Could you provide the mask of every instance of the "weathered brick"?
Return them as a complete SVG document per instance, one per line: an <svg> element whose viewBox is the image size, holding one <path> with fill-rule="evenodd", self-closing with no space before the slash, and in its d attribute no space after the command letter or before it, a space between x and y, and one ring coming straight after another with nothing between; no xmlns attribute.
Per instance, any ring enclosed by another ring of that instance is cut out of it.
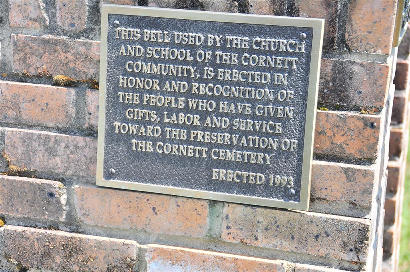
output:
<svg viewBox="0 0 410 272"><path fill-rule="evenodd" d="M385 201L385 213L384 222L385 226L389 226L394 224L397 218L396 214L397 208L397 197L389 198L387 197Z"/></svg>
<svg viewBox="0 0 410 272"><path fill-rule="evenodd" d="M34 0L9 0L9 21L11 27L28 28L35 29L41 29L49 25L49 19L47 14L45 10L45 6L42 1Z"/></svg>
<svg viewBox="0 0 410 272"><path fill-rule="evenodd" d="M294 270L291 271L294 272L341 272L346 270L340 270L333 268L327 268L318 266L308 265L297 265Z"/></svg>
<svg viewBox="0 0 410 272"><path fill-rule="evenodd" d="M392 47L394 27L395 13L397 1L395 0L380 0L376 1L362 0L358 0L350 2L346 28L346 42L351 51L356 51L374 53L389 55Z"/></svg>
<svg viewBox="0 0 410 272"><path fill-rule="evenodd" d="M148 0L148 6L154 7L169 8L175 8L176 6L176 1L178 0ZM184 2L183 0L182 2Z"/></svg>
<svg viewBox="0 0 410 272"><path fill-rule="evenodd" d="M394 125L401 124L404 122L407 111L408 92L396 90L393 102L392 116L391 120L391 124Z"/></svg>
<svg viewBox="0 0 410 272"><path fill-rule="evenodd" d="M374 188L375 170L373 166L365 166L349 165L337 163L333 163L318 161L314 161L312 165L310 211L356 217L363 217L369 214L371 209L373 186Z"/></svg>
<svg viewBox="0 0 410 272"><path fill-rule="evenodd" d="M133 5L135 4L134 2L136 1L132 0L103 0L104 3L110 4L127 5Z"/></svg>
<svg viewBox="0 0 410 272"><path fill-rule="evenodd" d="M20 264L20 266L33 269L59 271L130 271L134 271L138 249L136 242L132 241L76 234L59 231L43 230L25 227L5 226L2 232L3 245L1 254L11 261Z"/></svg>
<svg viewBox="0 0 410 272"><path fill-rule="evenodd" d="M383 240L383 257L387 258L391 257L391 256L395 249L395 243L394 243L396 239L395 238L396 234L394 231L394 226L391 227L384 231Z"/></svg>
<svg viewBox="0 0 410 272"><path fill-rule="evenodd" d="M356 160L364 159L374 161L378 153L378 145L380 130L380 117L373 115L356 114L341 112L317 111L316 126L314 145L314 153L323 156L333 156L333 158L338 158Z"/></svg>
<svg viewBox="0 0 410 272"><path fill-rule="evenodd" d="M4 129L0 129L0 154L3 154L1 155L0 156L0 173L3 172L7 171L8 165L8 163L7 158L4 157L5 139L5 133Z"/></svg>
<svg viewBox="0 0 410 272"><path fill-rule="evenodd" d="M55 127L67 127L71 125L75 116L75 91L70 89L45 85L0 81L0 121L7 123L21 124L38 126Z"/></svg>
<svg viewBox="0 0 410 272"><path fill-rule="evenodd" d="M398 191L398 186L399 186L402 175L403 175L402 166L399 161L395 161L393 162L389 162L387 169L388 169L387 189L386 189L388 193L395 195Z"/></svg>
<svg viewBox="0 0 410 272"><path fill-rule="evenodd" d="M75 199L77 215L81 221L88 225L144 231L155 233L162 233L174 235L181 235L195 237L201 237L205 236L208 229L208 202L203 200L169 196L165 195L154 194L125 191L103 188L75 187Z"/></svg>
<svg viewBox="0 0 410 272"><path fill-rule="evenodd" d="M68 177L93 178L96 172L96 158L97 142L95 138L82 137L78 136L71 136L53 133L15 129L7 129L5 139L5 153L10 160L10 164L20 168L24 168L48 175Z"/></svg>
<svg viewBox="0 0 410 272"><path fill-rule="evenodd" d="M392 128L390 132L389 151L389 156L391 159L396 158L401 158L402 154L403 146L405 140L404 138L406 134L403 130L402 128Z"/></svg>
<svg viewBox="0 0 410 272"><path fill-rule="evenodd" d="M406 32L398 48L398 57L402 59L408 59L410 51L410 24L408 24Z"/></svg>
<svg viewBox="0 0 410 272"><path fill-rule="evenodd" d="M63 221L65 220L66 206L66 198L67 200L66 190L63 184L56 181L52 181L20 177L12 177L0 175L0 214L9 215L16 217L24 217L32 219L37 219Z"/></svg>
<svg viewBox="0 0 410 272"><path fill-rule="evenodd" d="M319 89L319 95L318 102L325 107L339 107L356 110L364 108L368 110L376 109L380 109L384 107L389 85L388 78L390 72L389 65L371 62L361 62L348 60L322 59L321 66Z"/></svg>
<svg viewBox="0 0 410 272"><path fill-rule="evenodd" d="M18 34L12 34L13 56L13 71L22 73L26 72L30 74L37 74L46 71L54 75L59 74L82 80L91 79L97 79L99 71L99 42L86 40L73 40L65 38L50 36L33 36Z"/></svg>
<svg viewBox="0 0 410 272"><path fill-rule="evenodd" d="M409 72L410 61L408 60L402 60L398 59L396 65L396 70L395 75L394 82L393 82L398 90L404 90L408 88L409 83L410 71Z"/></svg>
<svg viewBox="0 0 410 272"><path fill-rule="evenodd" d="M250 271L267 272L274 272L281 271L285 272L285 263L278 261L246 257L228 254L198 250L166 246L150 245L149 244L145 257L147 264L147 272L171 271L186 272L206 272L211 271L220 272L225 271L246 272Z"/></svg>
<svg viewBox="0 0 410 272"><path fill-rule="evenodd" d="M272 1L273 9L273 14L279 16L286 16L288 13L288 4L290 4L289 1L285 0L270 0ZM290 6L289 9L290 11ZM296 15L295 13L294 15Z"/></svg>
<svg viewBox="0 0 410 272"><path fill-rule="evenodd" d="M88 11L87 0L56 0L56 12L57 24L62 28L66 30L74 32L78 32L84 30L86 26L87 20Z"/></svg>
<svg viewBox="0 0 410 272"><path fill-rule="evenodd" d="M358 262L361 262L366 259L368 246L370 227L370 221L363 219L357 219L334 216L325 216L313 213L305 212L295 212L264 208L257 208L248 206L233 204L228 204L224 207L221 239L225 241L235 243L290 252L312 255Z"/></svg>
<svg viewBox="0 0 410 272"><path fill-rule="evenodd" d="M265 15L269 15L273 14L274 10L274 1L268 0L249 0L249 5L250 13L257 14Z"/></svg>
<svg viewBox="0 0 410 272"><path fill-rule="evenodd" d="M397 202L396 206L396 210L394 224L390 226L385 225L383 239L383 259L385 260L390 258L391 260L390 264L392 269L387 271L398 271L397 267L400 254L399 255L400 245L400 241L402 221L403 218L401 216L403 204L403 194L404 186L400 190L401 192L399 196L396 196ZM404 180L403 178L401 185L402 187L404 184Z"/></svg>
<svg viewBox="0 0 410 272"><path fill-rule="evenodd" d="M330 0L312 0L308 1L304 0L296 0L295 5L300 17L316 18L320 18L325 19L324 34L324 46L329 47L333 44L336 36L337 27L337 11L338 1Z"/></svg>
<svg viewBox="0 0 410 272"><path fill-rule="evenodd" d="M88 128L96 130L98 126L98 105L99 95L98 91L88 90L87 89L86 96L86 107L87 105L86 114L85 127Z"/></svg>
<svg viewBox="0 0 410 272"><path fill-rule="evenodd" d="M195 3L193 4L195 5L190 7L196 9L201 9L209 11L222 12L238 12L238 6L237 2L228 0L221 0L217 1L211 0L203 0L197 1L201 4L197 5L194 1L185 0L186 3ZM176 1L176 7L179 8L183 8L180 3L185 1Z"/></svg>

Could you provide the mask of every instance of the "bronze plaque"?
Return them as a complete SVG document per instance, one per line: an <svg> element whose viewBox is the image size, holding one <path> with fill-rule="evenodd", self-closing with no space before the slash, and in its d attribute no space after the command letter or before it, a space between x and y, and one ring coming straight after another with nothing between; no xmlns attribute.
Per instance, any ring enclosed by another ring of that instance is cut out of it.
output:
<svg viewBox="0 0 410 272"><path fill-rule="evenodd" d="M103 5L102 17L97 185L118 188L283 208L308 209L313 136L324 20L192 11Z"/></svg>

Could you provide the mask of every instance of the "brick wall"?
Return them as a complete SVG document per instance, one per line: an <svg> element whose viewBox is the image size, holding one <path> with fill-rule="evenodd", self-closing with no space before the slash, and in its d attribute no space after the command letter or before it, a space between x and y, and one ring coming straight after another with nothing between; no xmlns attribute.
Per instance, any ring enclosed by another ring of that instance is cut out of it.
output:
<svg viewBox="0 0 410 272"><path fill-rule="evenodd" d="M384 262L383 267L383 271L398 271L399 251L402 205L403 207L403 198L408 145L409 117L409 91L410 87L409 83L410 73L409 69L410 59L409 55L410 49L410 31L407 31L406 35L403 40L398 49L398 60L397 60L394 80L395 88L391 125L390 132L389 155L387 189L385 208L383 255Z"/></svg>
<svg viewBox="0 0 410 272"><path fill-rule="evenodd" d="M392 115L395 121L403 123L407 113L396 105L405 105L408 91L396 92L391 87L395 56L391 53L396 0L288 0L142 0L114 0L110 1L84 0L7 0L0 3L0 161L0 271L31 271L35 269L51 271L349 271L380 269L383 221L394 220L387 211L385 220L383 207L396 207L391 190L397 190L391 179L395 172L392 162L387 163L388 139L406 139L405 130L389 130L393 100L395 109ZM314 149L310 211L301 212L155 194L95 187L99 57L99 11L101 2L130 5L145 5L162 8L176 8L322 18L326 20ZM404 152L394 144L390 148L390 158ZM388 170L388 197L385 203L387 166Z"/></svg>

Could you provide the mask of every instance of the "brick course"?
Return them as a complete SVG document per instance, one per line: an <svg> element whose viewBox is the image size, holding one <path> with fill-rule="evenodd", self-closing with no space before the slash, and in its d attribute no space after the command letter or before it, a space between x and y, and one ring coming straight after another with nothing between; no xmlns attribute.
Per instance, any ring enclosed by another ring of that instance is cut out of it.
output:
<svg viewBox="0 0 410 272"><path fill-rule="evenodd" d="M20 265L21 267L45 270L64 271L134 271L138 251L136 242L131 241L67 233L59 231L43 230L23 227L5 226L0 232L0 242L2 246L1 251L10 261Z"/></svg>
<svg viewBox="0 0 410 272"><path fill-rule="evenodd" d="M402 166L400 162L398 162L392 161L394 162L389 162L388 169L388 175L387 188L387 192L393 194L393 195L397 193L399 186L399 181L401 180L402 172Z"/></svg>
<svg viewBox="0 0 410 272"><path fill-rule="evenodd" d="M39 126L65 128L73 125L73 121L75 117L75 94L74 90L60 87L55 87L47 85L9 82L5 81L0 81L0 122Z"/></svg>
<svg viewBox="0 0 410 272"><path fill-rule="evenodd" d="M409 83L409 79L410 75L409 70L410 63L409 60L400 60L400 58L397 62L396 71L394 81L395 86L396 84L396 89L401 90L406 90Z"/></svg>
<svg viewBox="0 0 410 272"><path fill-rule="evenodd" d="M315 154L326 156L332 156L336 158L356 160L367 160L374 161L379 153L377 148L379 139L380 127L380 117L372 115L364 115L348 113L330 112L317 111L315 136L314 141L314 150Z"/></svg>
<svg viewBox="0 0 410 272"><path fill-rule="evenodd" d="M9 129L5 133L5 153L8 157L11 164L19 168L24 168L37 172L41 175L51 175L59 177L90 177L95 176L96 168L96 139L85 137L64 135L52 133L46 133L37 131Z"/></svg>
<svg viewBox="0 0 410 272"><path fill-rule="evenodd" d="M318 161L314 161L312 168L311 193L311 202L309 210L311 211L357 217L362 217L368 214L371 208L375 174L375 168L371 166L358 166L335 163L331 163Z"/></svg>
<svg viewBox="0 0 410 272"><path fill-rule="evenodd" d="M212 271L219 272L231 271L240 272L256 271L261 272L267 271L272 272L285 272L289 271L308 272L319 272L342 271L342 270L319 267L311 265L306 265L298 264L276 260L269 260L222 253L168 246L154 245L148 245L146 250L145 259L147 263L147 272L168 271L195 272L208 272L212 267Z"/></svg>
<svg viewBox="0 0 410 272"><path fill-rule="evenodd" d="M0 214L16 217L19 217L44 220L61 221L65 221L67 195L65 186L61 182L29 178L19 177L11 177L3 175L0 175Z"/></svg>
<svg viewBox="0 0 410 272"><path fill-rule="evenodd" d="M396 125L401 124L404 122L407 115L408 95L406 92L397 90L396 89L395 94L393 107L392 116L392 125Z"/></svg>
<svg viewBox="0 0 410 272"><path fill-rule="evenodd" d="M356 51L389 55L392 47L395 17L393 16L397 4L397 0L382 0L378 1L360 0L352 1L349 6L348 17L346 28L346 41L348 46L352 51Z"/></svg>
<svg viewBox="0 0 410 272"><path fill-rule="evenodd" d="M319 98L318 102L324 107L333 108L337 108L358 110L363 109L372 111L376 110L376 112L384 106L388 90L390 67L388 64L383 64L372 62L364 62L349 60L340 60L323 58L321 62L321 68L319 88Z"/></svg>
<svg viewBox="0 0 410 272"><path fill-rule="evenodd" d="M204 237L208 229L208 201L163 195L134 192L117 190L105 188L75 187L75 195L76 211L80 220L86 224L90 225L130 230L135 230L156 233L162 233L176 235L183 235L193 237Z"/></svg>
<svg viewBox="0 0 410 272"><path fill-rule="evenodd" d="M74 40L66 38L50 36L33 36L18 34L12 34L13 54L13 71L20 73L24 72L36 75L45 71L53 75L64 75L81 80L94 79L98 78L99 66L99 42L86 40Z"/></svg>
<svg viewBox="0 0 410 272"><path fill-rule="evenodd" d="M389 152L389 157L392 159L396 159L401 158L402 154L402 148L403 144L407 139L403 138L408 134L404 132L402 128L392 128L390 133Z"/></svg>
<svg viewBox="0 0 410 272"><path fill-rule="evenodd" d="M302 212L291 212L279 210L253 207L234 204L226 204L223 214L222 233L221 238L225 241L233 243L240 243L244 245L260 247L304 254L319 256L351 261L359 261L366 258L368 246L368 234L370 226L369 221L361 219L352 219L334 216L323 216L318 214Z"/></svg>
<svg viewBox="0 0 410 272"><path fill-rule="evenodd" d="M277 261L264 260L260 259L243 257L227 254L210 253L203 251L183 249L174 247L153 246L153 245L148 247L145 257L147 264L147 272L169 271L200 272L217 271L225 271L246 272L250 271L267 272L275 272L284 271L285 265Z"/></svg>

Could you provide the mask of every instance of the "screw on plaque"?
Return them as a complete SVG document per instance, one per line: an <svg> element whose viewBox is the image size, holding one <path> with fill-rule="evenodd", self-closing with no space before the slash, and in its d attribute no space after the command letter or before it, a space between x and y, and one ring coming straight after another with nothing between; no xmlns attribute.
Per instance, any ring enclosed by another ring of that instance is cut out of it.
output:
<svg viewBox="0 0 410 272"><path fill-rule="evenodd" d="M116 171L114 171L116 170L112 168L109 170L110 174L114 175Z"/></svg>
<svg viewBox="0 0 410 272"><path fill-rule="evenodd" d="M300 36L301 39L306 39L306 34L305 33L301 33Z"/></svg>
<svg viewBox="0 0 410 272"><path fill-rule="evenodd" d="M120 24L118 20L116 20L113 22L114 26L118 27Z"/></svg>

